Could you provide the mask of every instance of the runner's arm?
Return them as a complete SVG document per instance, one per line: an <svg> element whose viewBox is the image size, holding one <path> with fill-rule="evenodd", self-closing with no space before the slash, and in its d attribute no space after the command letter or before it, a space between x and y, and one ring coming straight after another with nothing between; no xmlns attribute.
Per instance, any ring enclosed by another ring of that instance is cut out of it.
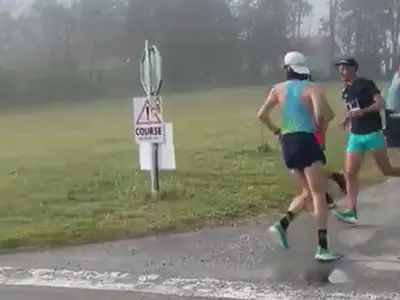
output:
<svg viewBox="0 0 400 300"><path fill-rule="evenodd" d="M325 110L324 111L324 119L326 123L327 126L335 117L335 113L333 112L332 108L329 103L325 95L323 93L321 96L322 102L323 100Z"/></svg>
<svg viewBox="0 0 400 300"><path fill-rule="evenodd" d="M268 127L268 129L276 135L280 134L280 128L278 127L271 121L270 116L271 111L279 104L279 101L275 86L273 87L269 93L264 103L258 112L257 116L261 123Z"/></svg>
<svg viewBox="0 0 400 300"><path fill-rule="evenodd" d="M325 121L324 120L324 104L322 99L320 90L315 86L311 86L313 87L310 87L310 96L311 98L314 115L316 126L318 131L323 130Z"/></svg>
<svg viewBox="0 0 400 300"><path fill-rule="evenodd" d="M324 111L324 122L322 128L319 129L325 134L328 128L329 123L335 118L335 114L332 109L323 91L321 91L321 95L320 96L323 103Z"/></svg>

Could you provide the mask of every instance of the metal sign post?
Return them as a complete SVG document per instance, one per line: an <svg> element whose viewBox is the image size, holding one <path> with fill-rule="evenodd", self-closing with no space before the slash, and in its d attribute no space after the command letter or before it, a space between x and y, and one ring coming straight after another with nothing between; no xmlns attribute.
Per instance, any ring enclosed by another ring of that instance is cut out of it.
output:
<svg viewBox="0 0 400 300"><path fill-rule="evenodd" d="M161 101L161 97L158 97L162 84L162 60L159 52L155 45L150 47L148 42L146 39L144 52L140 64L140 77L142 86L152 107L157 110L161 105L157 102ZM159 144L152 142L151 145L151 154L152 162L150 174L151 176L151 193L153 197L160 197L160 178L159 155ZM161 113L161 111L157 113Z"/></svg>

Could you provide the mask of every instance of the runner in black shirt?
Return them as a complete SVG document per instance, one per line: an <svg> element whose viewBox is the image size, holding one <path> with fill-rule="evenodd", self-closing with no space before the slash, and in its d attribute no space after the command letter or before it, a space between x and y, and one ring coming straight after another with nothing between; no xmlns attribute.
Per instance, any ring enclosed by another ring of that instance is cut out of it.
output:
<svg viewBox="0 0 400 300"><path fill-rule="evenodd" d="M384 101L375 83L371 80L357 76L358 64L354 58L343 59L335 65L338 66L341 78L344 83L344 87L342 91L342 98L345 102L347 109L347 114L344 124L349 132L345 167L347 179L348 210L334 213L340 221L353 224L357 222L357 216L358 174L364 159L365 153L371 153L378 167L385 176L389 176L400 177L400 168L393 167L389 160L384 136L382 130L382 122L380 114L380 110L384 108Z"/></svg>

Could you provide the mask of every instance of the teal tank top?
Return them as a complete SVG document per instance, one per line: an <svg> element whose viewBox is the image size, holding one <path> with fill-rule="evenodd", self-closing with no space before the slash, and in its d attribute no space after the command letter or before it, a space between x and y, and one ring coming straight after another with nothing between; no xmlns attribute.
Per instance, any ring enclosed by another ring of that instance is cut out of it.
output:
<svg viewBox="0 0 400 300"><path fill-rule="evenodd" d="M301 132L314 133L315 129L313 115L310 109L307 105L303 103L302 97L304 88L311 82L307 80L290 80L285 82L285 95L286 99L281 109L282 131L283 134Z"/></svg>

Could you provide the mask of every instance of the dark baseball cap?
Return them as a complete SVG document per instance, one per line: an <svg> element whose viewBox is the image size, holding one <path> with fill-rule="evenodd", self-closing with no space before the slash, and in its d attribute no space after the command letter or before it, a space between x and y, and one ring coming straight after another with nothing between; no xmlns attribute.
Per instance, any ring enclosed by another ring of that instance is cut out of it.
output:
<svg viewBox="0 0 400 300"><path fill-rule="evenodd" d="M343 58L339 60L339 61L334 64L336 66L344 65L345 66L350 66L358 68L358 63L354 58L348 57L350 58Z"/></svg>

